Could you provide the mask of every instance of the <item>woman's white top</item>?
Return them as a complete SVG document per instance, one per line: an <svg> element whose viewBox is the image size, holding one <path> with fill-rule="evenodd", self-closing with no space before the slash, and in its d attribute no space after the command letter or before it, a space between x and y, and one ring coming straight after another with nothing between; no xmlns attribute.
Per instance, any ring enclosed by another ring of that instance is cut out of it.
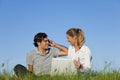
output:
<svg viewBox="0 0 120 80"><path fill-rule="evenodd" d="M85 45L82 46L81 49L79 49L76 53L75 50L74 46L71 46L70 44L68 51L68 58L69 58L73 60L78 60L79 57L80 61L80 62L83 67L84 68L79 70L82 72L85 72L91 69L91 62L90 64L91 60L91 53L89 48Z"/></svg>

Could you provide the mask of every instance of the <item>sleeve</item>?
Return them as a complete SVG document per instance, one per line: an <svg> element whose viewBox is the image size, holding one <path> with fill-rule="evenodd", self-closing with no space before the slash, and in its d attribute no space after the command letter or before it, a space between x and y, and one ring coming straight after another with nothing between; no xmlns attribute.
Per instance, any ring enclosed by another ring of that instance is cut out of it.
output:
<svg viewBox="0 0 120 80"><path fill-rule="evenodd" d="M86 48L83 55L82 54L82 58L81 61L80 61L83 66L83 71L87 71L91 69L91 59L90 61L91 57L91 53L89 49L90 48Z"/></svg>
<svg viewBox="0 0 120 80"><path fill-rule="evenodd" d="M59 49L52 47L51 50L52 55L53 53L53 57L58 57L59 51L60 53Z"/></svg>
<svg viewBox="0 0 120 80"><path fill-rule="evenodd" d="M84 56L83 69L84 71L88 71L91 67L90 61L90 57L88 55L84 55Z"/></svg>
<svg viewBox="0 0 120 80"><path fill-rule="evenodd" d="M33 54L34 53L30 52L28 54L27 52L26 61L27 65L30 64L28 65L33 65L33 59L32 61Z"/></svg>

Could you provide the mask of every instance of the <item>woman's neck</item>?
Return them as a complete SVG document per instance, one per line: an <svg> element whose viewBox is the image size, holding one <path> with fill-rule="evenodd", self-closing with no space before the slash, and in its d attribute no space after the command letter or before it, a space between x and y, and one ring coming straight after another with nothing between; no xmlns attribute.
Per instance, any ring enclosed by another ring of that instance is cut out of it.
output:
<svg viewBox="0 0 120 80"><path fill-rule="evenodd" d="M79 49L80 48L76 45L74 45L75 51L76 53Z"/></svg>

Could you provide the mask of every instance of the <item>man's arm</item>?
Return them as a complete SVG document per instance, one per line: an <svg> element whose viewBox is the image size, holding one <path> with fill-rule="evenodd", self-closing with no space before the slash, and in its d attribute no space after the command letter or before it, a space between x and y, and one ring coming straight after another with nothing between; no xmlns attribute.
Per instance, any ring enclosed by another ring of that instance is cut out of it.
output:
<svg viewBox="0 0 120 80"><path fill-rule="evenodd" d="M57 55L60 56L67 56L68 54L68 48L62 45L58 44L57 43L54 47L58 48L60 51L61 52Z"/></svg>
<svg viewBox="0 0 120 80"><path fill-rule="evenodd" d="M28 65L28 70L29 72L33 72L33 66L32 65Z"/></svg>
<svg viewBox="0 0 120 80"><path fill-rule="evenodd" d="M59 52L58 56L67 56L68 54L68 48L62 45L58 44L57 44L53 41L50 40L50 45L59 49L60 50L60 54Z"/></svg>

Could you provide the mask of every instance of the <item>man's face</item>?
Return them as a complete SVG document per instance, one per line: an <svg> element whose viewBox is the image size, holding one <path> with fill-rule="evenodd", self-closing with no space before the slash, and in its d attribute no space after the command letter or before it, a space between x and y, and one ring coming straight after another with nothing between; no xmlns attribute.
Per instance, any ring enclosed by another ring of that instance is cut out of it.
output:
<svg viewBox="0 0 120 80"><path fill-rule="evenodd" d="M49 39L48 38L44 38L41 42L38 42L38 48L39 46L43 49L48 49L49 41Z"/></svg>

